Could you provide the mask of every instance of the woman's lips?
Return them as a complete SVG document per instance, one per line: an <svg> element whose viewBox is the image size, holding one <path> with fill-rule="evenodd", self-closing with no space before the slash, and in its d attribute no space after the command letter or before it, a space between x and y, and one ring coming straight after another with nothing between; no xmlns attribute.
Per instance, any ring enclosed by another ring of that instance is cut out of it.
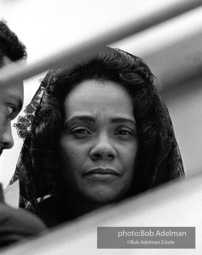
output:
<svg viewBox="0 0 202 255"><path fill-rule="evenodd" d="M84 176L89 179L94 180L113 180L120 176L120 175L116 170L108 168L94 168L96 169L92 169L85 172Z"/></svg>

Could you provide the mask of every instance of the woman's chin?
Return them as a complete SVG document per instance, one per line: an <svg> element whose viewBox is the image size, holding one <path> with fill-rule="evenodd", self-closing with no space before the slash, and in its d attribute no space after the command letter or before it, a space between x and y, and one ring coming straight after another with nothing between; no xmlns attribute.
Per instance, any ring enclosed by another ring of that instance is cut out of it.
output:
<svg viewBox="0 0 202 255"><path fill-rule="evenodd" d="M88 196L85 196L86 200L96 205L96 204L102 206L112 203L114 203L120 200L122 196L121 197L120 193L112 192L107 192L106 190L102 192L99 189L99 191L91 193L92 194L85 194Z"/></svg>

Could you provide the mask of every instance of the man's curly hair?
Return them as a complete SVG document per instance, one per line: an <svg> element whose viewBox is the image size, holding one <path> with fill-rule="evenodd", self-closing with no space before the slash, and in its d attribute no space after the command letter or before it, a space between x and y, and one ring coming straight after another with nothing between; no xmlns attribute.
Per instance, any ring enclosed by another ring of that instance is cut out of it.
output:
<svg viewBox="0 0 202 255"><path fill-rule="evenodd" d="M19 40L15 33L10 30L5 21L0 21L0 67L2 67L3 63L3 59L6 55L10 60L15 61L22 59L24 59L27 57L26 48L24 44Z"/></svg>

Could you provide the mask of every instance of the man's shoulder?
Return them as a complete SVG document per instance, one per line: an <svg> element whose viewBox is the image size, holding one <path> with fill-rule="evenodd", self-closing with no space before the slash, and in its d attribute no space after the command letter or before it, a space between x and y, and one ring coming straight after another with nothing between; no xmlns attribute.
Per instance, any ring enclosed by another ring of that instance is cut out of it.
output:
<svg viewBox="0 0 202 255"><path fill-rule="evenodd" d="M18 229L23 232L24 231L26 235L31 235L42 231L46 229L45 225L44 224L39 218L32 214L22 209L15 209L5 204L1 203L0 204L0 230L4 226L11 229Z"/></svg>

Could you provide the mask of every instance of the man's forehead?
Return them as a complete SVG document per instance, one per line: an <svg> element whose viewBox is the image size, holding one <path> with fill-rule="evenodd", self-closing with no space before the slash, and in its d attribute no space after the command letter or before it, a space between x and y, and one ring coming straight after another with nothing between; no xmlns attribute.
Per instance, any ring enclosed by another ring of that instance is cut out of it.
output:
<svg viewBox="0 0 202 255"><path fill-rule="evenodd" d="M12 59L11 61L7 56L4 56L2 60L2 67L8 65L8 64L12 63Z"/></svg>
<svg viewBox="0 0 202 255"><path fill-rule="evenodd" d="M12 103L19 106L21 108L23 103L24 97L23 84L18 84L20 83L10 86L4 86L1 88L0 89L0 96L1 102L10 103Z"/></svg>
<svg viewBox="0 0 202 255"><path fill-rule="evenodd" d="M4 98L5 100L9 100L11 99L15 101L18 101L21 105L23 102L24 96L23 81L19 82L18 80L18 82L12 85L4 85L0 86L0 90L1 98ZM3 66L9 65L9 64L13 62L6 56L4 56L3 61Z"/></svg>

